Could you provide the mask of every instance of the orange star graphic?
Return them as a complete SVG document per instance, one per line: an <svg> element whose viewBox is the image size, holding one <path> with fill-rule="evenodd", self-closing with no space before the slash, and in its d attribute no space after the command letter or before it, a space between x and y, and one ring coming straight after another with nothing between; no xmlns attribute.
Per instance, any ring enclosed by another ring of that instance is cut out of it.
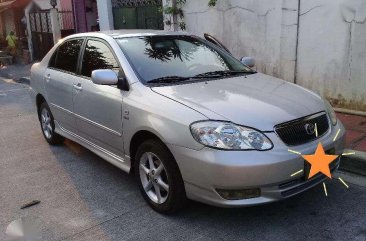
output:
<svg viewBox="0 0 366 241"><path fill-rule="evenodd" d="M311 167L308 179L320 172L322 172L322 173L332 179L330 171L329 164L339 156L335 155L326 155L323 147L321 143L319 143L315 152L313 155L302 155L302 156L305 160L311 164Z"/></svg>

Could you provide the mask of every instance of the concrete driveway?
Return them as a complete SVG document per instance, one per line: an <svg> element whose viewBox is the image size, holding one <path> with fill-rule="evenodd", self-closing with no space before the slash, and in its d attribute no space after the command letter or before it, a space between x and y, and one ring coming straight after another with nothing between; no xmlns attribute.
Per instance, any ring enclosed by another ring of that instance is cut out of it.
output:
<svg viewBox="0 0 366 241"><path fill-rule="evenodd" d="M68 140L63 146L50 147L43 138L34 107L32 106L28 93L28 86L0 79L0 241L5 239L5 229L10 222L21 217L31 217L41 223L44 240L166 240L313 240L366 240L366 188L358 184L351 184L348 190L336 179L327 182L328 196L326 198L321 186L288 200L263 206L237 209L227 209L217 208L193 202L183 211L172 216L163 216L151 210L145 203L138 190L133 177L114 167L84 148ZM20 206L32 200L40 200L41 204L22 210Z"/></svg>

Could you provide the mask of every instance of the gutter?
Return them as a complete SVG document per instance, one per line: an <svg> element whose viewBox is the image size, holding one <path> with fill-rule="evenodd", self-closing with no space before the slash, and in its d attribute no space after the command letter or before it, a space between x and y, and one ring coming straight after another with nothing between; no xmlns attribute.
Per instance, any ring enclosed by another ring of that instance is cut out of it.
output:
<svg viewBox="0 0 366 241"><path fill-rule="evenodd" d="M295 57L295 61L294 78L294 84L297 84L297 75L298 63L298 59L299 41L299 37L300 23L301 5L301 0L298 0L298 4L297 21L297 31L296 44Z"/></svg>
<svg viewBox="0 0 366 241"><path fill-rule="evenodd" d="M354 155L346 156L342 156L341 158L341 162L339 168L341 170L349 172L360 175L366 176L366 152L355 151L351 150L344 150L347 152L355 152L355 154Z"/></svg>
<svg viewBox="0 0 366 241"><path fill-rule="evenodd" d="M335 111L341 113L349 114L353 115L366 116L366 112L364 111L360 111L347 109L341 108L334 108Z"/></svg>

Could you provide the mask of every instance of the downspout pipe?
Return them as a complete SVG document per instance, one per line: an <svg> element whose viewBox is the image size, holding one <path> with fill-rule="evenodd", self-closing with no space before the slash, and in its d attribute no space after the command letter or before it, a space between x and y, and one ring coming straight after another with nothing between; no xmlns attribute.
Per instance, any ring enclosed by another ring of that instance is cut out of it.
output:
<svg viewBox="0 0 366 241"><path fill-rule="evenodd" d="M296 45L295 56L294 79L294 83L297 84L297 77L298 71L297 73L298 67L298 59L299 41L299 37L300 25L301 7L301 0L298 0L298 4L297 19L297 30Z"/></svg>
<svg viewBox="0 0 366 241"><path fill-rule="evenodd" d="M300 26L301 8L301 0L298 0L298 4L297 27L296 49L295 54L295 62L294 79L294 83L297 84L298 66L298 61L299 43ZM348 109L340 108L334 108L335 111L341 113L353 115L366 116L366 111L360 111Z"/></svg>

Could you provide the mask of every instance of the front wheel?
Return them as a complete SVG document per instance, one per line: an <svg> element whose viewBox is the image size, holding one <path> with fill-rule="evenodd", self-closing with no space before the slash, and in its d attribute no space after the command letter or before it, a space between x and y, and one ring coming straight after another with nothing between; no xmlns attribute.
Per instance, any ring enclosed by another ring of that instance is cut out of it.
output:
<svg viewBox="0 0 366 241"><path fill-rule="evenodd" d="M46 102L43 102L40 107L39 112L39 118L42 129L42 132L46 140L49 144L54 145L61 144L64 140L64 138L56 133L55 132L55 125L53 117L49 107Z"/></svg>
<svg viewBox="0 0 366 241"><path fill-rule="evenodd" d="M135 173L139 184L140 190L144 198L155 211L162 213L171 213L180 209L186 204L186 197L184 185L178 166L172 155L166 146L158 140L146 140L138 149L135 159Z"/></svg>

